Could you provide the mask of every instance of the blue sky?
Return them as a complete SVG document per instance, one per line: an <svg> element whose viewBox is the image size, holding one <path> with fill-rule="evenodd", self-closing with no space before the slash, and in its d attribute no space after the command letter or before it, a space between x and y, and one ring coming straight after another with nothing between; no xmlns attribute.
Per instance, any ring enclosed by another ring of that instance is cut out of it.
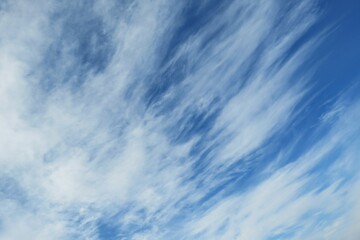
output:
<svg viewBox="0 0 360 240"><path fill-rule="evenodd" d="M290 239L331 240L360 240L360 147L360 46L360 1L329 1L241 0L237 1L113 0L70 1L34 0L0 0L0 239L9 240L33 239L38 240L170 240L267 240Z"/></svg>

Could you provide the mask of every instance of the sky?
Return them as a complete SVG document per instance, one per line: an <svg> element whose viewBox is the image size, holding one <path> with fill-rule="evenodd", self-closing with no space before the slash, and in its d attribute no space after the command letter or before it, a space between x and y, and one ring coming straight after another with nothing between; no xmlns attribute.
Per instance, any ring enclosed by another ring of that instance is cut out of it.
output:
<svg viewBox="0 0 360 240"><path fill-rule="evenodd" d="M360 2L355 0L222 0L181 1L175 0L0 0L0 240L289 240L360 240L360 27Z"/></svg>

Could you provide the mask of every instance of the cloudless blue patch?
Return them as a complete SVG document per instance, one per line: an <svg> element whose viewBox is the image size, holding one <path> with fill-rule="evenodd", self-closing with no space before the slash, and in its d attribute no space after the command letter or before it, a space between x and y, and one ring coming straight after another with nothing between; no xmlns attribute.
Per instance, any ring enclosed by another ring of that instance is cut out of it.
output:
<svg viewBox="0 0 360 240"><path fill-rule="evenodd" d="M43 63L39 68L45 72L42 83L44 90L51 90L64 84L69 84L71 88L76 89L82 85L89 74L97 74L105 70L111 59L115 49L112 38L112 31L104 24L103 19L96 15L93 11L93 3L90 1L74 4L77 6L63 9L53 15L54 26L61 28L60 36L55 36L53 41L44 56Z"/></svg>
<svg viewBox="0 0 360 240"><path fill-rule="evenodd" d="M0 176L0 199L6 199L15 201L20 204L24 204L26 202L27 198L27 194L18 183L16 180L10 177L4 176Z"/></svg>

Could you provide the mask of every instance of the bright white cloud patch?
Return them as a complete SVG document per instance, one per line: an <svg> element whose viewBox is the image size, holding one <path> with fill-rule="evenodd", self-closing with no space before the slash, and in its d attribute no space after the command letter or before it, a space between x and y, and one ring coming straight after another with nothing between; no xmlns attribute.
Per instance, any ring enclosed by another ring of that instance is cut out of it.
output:
<svg viewBox="0 0 360 240"><path fill-rule="evenodd" d="M280 0L246 1L118 1L106 0L84 1L18 1L0 1L0 239L60 239L231 239L338 239L357 240L360 236L357 224L360 215L359 176L359 100L357 94L339 81L326 84L339 88L335 92L325 85L320 70L326 56L320 52L331 32L332 22L324 24L327 15L322 3L307 0L291 3ZM353 79L347 79L354 89L358 88Z"/></svg>

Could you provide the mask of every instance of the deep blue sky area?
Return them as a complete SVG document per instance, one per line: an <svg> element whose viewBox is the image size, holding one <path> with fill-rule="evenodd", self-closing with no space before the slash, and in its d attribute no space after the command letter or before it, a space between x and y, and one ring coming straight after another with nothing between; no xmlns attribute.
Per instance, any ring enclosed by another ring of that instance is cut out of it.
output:
<svg viewBox="0 0 360 240"><path fill-rule="evenodd" d="M0 0L0 240L218 240L360 240L360 147L360 5L360 1L316 0L287 1L283 0L227 0L223 1L127 0L58 1L48 0Z"/></svg>

